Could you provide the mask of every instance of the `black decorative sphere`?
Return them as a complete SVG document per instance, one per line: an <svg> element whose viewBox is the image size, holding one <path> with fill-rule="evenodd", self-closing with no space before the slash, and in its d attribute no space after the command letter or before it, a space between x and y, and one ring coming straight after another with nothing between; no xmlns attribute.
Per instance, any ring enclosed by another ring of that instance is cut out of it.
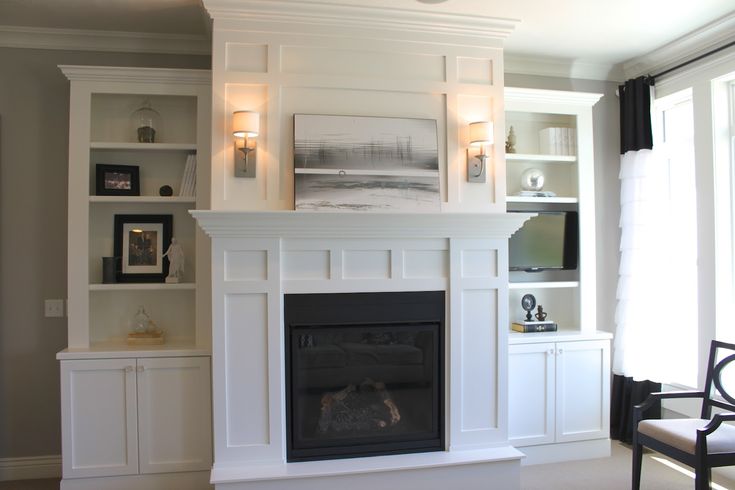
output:
<svg viewBox="0 0 735 490"><path fill-rule="evenodd" d="M172 187L168 185L165 185L160 187L159 192L160 196L164 196L166 197L171 196L173 195L173 191Z"/></svg>

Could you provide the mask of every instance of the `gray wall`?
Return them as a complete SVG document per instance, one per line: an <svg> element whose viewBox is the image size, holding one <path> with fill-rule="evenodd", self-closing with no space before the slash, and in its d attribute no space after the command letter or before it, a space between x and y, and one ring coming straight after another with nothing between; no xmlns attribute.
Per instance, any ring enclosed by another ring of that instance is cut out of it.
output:
<svg viewBox="0 0 735 490"><path fill-rule="evenodd" d="M597 329L614 332L615 328L614 318L619 258L619 206L620 186L618 178L620 157L619 152L619 100L615 93L618 84L611 82L506 74L505 86L600 93L605 94L593 108L595 171L597 289Z"/></svg>
<svg viewBox="0 0 735 490"><path fill-rule="evenodd" d="M210 69L210 58L200 56L148 55L0 48L0 200L0 458L9 458L60 454L59 366L54 354L66 346L67 328L66 319L43 318L43 302L45 298L66 298L66 249L69 83L56 65L63 64L197 68Z"/></svg>

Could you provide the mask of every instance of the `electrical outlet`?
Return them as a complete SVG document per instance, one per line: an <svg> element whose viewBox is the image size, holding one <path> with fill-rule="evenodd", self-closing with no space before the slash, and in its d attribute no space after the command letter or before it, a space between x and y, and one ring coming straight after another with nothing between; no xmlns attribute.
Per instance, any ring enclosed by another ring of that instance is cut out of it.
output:
<svg viewBox="0 0 735 490"><path fill-rule="evenodd" d="M44 303L44 307L45 317L64 317L64 299L46 299Z"/></svg>

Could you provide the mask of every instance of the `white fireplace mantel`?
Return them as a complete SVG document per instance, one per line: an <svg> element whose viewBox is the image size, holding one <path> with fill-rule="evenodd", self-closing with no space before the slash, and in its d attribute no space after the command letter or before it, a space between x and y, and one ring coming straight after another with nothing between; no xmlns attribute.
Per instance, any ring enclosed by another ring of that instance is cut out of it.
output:
<svg viewBox="0 0 735 490"><path fill-rule="evenodd" d="M317 238L333 237L346 238L453 238L506 239L534 214L530 213L368 213L277 211L213 211L199 210L190 212L197 220L200 227L211 237L252 237Z"/></svg>
<svg viewBox="0 0 735 490"><path fill-rule="evenodd" d="M352 488L390 487L420 472L425 489L441 488L442 478L461 478L465 489L483 488L489 478L502 482L503 488L518 488L520 454L507 443L508 239L533 213L324 213L285 211L191 211L201 228L212 238L213 378L215 457L212 480L218 490L269 490L288 480L289 488L305 490L315 488L342 488L340 477L349 474ZM411 291L439 291L446 291L445 410L445 451L415 455L402 455L324 462L288 463L285 458L286 439L283 300L285 294Z"/></svg>

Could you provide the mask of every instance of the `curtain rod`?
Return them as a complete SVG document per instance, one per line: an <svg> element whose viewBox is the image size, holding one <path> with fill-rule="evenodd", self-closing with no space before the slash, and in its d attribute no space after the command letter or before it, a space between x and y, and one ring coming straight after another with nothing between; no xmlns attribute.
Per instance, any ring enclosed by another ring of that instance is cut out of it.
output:
<svg viewBox="0 0 735 490"><path fill-rule="evenodd" d="M651 85L655 85L655 79L656 79L673 71L677 70L695 62L719 52L730 47L735 46L735 40L728 43L698 56L687 61L681 63L673 67L663 71L655 75L650 75L646 77Z"/></svg>

